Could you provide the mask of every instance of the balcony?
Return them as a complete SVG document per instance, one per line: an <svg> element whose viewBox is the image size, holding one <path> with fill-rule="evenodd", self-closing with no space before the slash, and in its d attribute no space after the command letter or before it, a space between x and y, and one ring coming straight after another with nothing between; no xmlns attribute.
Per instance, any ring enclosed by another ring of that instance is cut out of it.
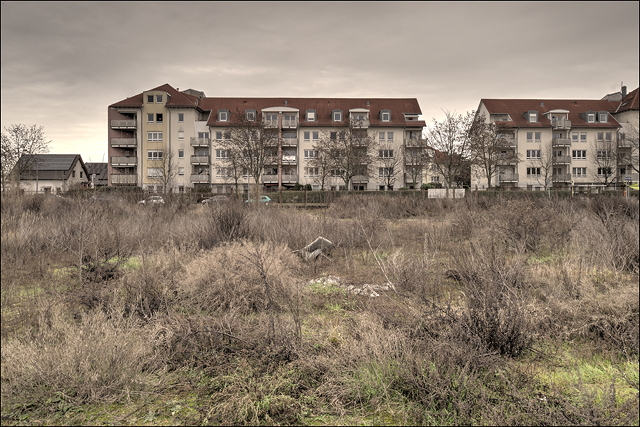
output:
<svg viewBox="0 0 640 427"><path fill-rule="evenodd" d="M296 138L282 138L282 146L293 146L297 147L298 145L298 139Z"/></svg>
<svg viewBox="0 0 640 427"><path fill-rule="evenodd" d="M637 145L637 141L638 140L634 141L631 139L623 138L625 139L620 139L617 144L618 147L621 148L630 148L635 146L636 143Z"/></svg>
<svg viewBox="0 0 640 427"><path fill-rule="evenodd" d="M210 163L210 156L208 155L194 155L190 156L190 163L193 165L209 165Z"/></svg>
<svg viewBox="0 0 640 427"><path fill-rule="evenodd" d="M282 159L282 164L289 165L293 165L297 163L297 156L295 155L289 155L283 154Z"/></svg>
<svg viewBox="0 0 640 427"><path fill-rule="evenodd" d="M406 138L405 141L405 146L408 147L420 147L424 145L419 138Z"/></svg>
<svg viewBox="0 0 640 427"><path fill-rule="evenodd" d="M137 127L136 120L111 120L111 128L114 129L137 129Z"/></svg>
<svg viewBox="0 0 640 427"><path fill-rule="evenodd" d="M369 181L369 177L365 175L355 175L351 180L351 182L355 184L360 183L368 183Z"/></svg>
<svg viewBox="0 0 640 427"><path fill-rule="evenodd" d="M499 165L516 165L518 162L518 160L515 154L516 153L509 154L505 154L499 153L496 159L496 164Z"/></svg>
<svg viewBox="0 0 640 427"><path fill-rule="evenodd" d="M116 185L136 185L137 183L137 175L129 174L112 174L111 177L111 184Z"/></svg>
<svg viewBox="0 0 640 427"><path fill-rule="evenodd" d="M210 139L208 138L203 138L191 137L190 140L190 146L195 147L209 147L210 143Z"/></svg>
<svg viewBox="0 0 640 427"><path fill-rule="evenodd" d="M282 128L289 128L289 129L298 127L298 119L296 118L294 119L283 119L282 122Z"/></svg>
<svg viewBox="0 0 640 427"><path fill-rule="evenodd" d="M554 174L552 177L552 182L571 182L571 174L569 173L564 173L562 174Z"/></svg>
<svg viewBox="0 0 640 427"><path fill-rule="evenodd" d="M361 120L363 119L353 119L352 122L352 127L355 129L365 129L369 128L371 122L367 119Z"/></svg>
<svg viewBox="0 0 640 427"><path fill-rule="evenodd" d="M514 137L510 136L511 137L503 137L498 145L501 147L510 148L515 148L517 147L517 143Z"/></svg>
<svg viewBox="0 0 640 427"><path fill-rule="evenodd" d="M111 157L111 166L116 167L133 167L137 166L137 157Z"/></svg>
<svg viewBox="0 0 640 427"><path fill-rule="evenodd" d="M552 129L554 130L567 129L571 129L571 121L566 119L558 118L552 120Z"/></svg>
<svg viewBox="0 0 640 427"><path fill-rule="evenodd" d="M265 119L264 121L263 119L263 126L266 128L277 128L278 126L278 121L276 120L269 120Z"/></svg>
<svg viewBox="0 0 640 427"><path fill-rule="evenodd" d="M571 156L553 156L552 159L552 163L555 164L567 164L571 163Z"/></svg>
<svg viewBox="0 0 640 427"><path fill-rule="evenodd" d="M265 184L277 184L278 182L278 175L262 175L262 183ZM298 181L298 175L296 174L283 174L282 177L282 183L297 183Z"/></svg>
<svg viewBox="0 0 640 427"><path fill-rule="evenodd" d="M208 174L192 174L190 177L190 182L193 183L209 183L210 181L210 175Z"/></svg>
<svg viewBox="0 0 640 427"><path fill-rule="evenodd" d="M568 138L553 138L552 141L552 147L570 147L571 145L571 140Z"/></svg>
<svg viewBox="0 0 640 427"><path fill-rule="evenodd" d="M503 173L505 174L500 174L497 176L498 180L498 182L518 182L519 180L519 174L511 174Z"/></svg>
<svg viewBox="0 0 640 427"><path fill-rule="evenodd" d="M111 138L111 147L118 148L136 148L137 146L137 139L135 138Z"/></svg>

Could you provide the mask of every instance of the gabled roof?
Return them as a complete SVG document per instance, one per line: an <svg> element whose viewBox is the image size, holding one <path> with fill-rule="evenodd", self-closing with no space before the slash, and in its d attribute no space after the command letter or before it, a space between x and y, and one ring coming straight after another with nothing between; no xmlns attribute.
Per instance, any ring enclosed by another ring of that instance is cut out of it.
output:
<svg viewBox="0 0 640 427"><path fill-rule="evenodd" d="M161 91L166 92L169 96L166 106L169 108L173 107L188 108L194 108L198 106L199 97L186 93L177 91L177 90L168 84L165 84L144 92L153 91ZM143 92L109 106L113 108L140 108L143 106L144 100L143 96Z"/></svg>
<svg viewBox="0 0 640 427"><path fill-rule="evenodd" d="M84 163L89 177L93 174L97 175L96 176L94 182L97 184L105 183L105 186L108 181L108 163L94 163L88 162L90 163Z"/></svg>
<svg viewBox="0 0 640 427"><path fill-rule="evenodd" d="M639 88L637 88L631 92L621 100L620 104L615 112L620 113L631 110L640 110L639 103Z"/></svg>
<svg viewBox="0 0 640 427"><path fill-rule="evenodd" d="M619 123L610 115L607 123L589 123L579 114L591 111L603 111L614 112L618 106L618 102L603 100L530 99L482 99L481 102L486 107L490 114L509 114L511 121L496 122L501 126L506 127L515 127L546 128L551 127L551 122L545 115L548 111L561 109L569 111L568 118L571 122L572 127L584 127L603 128L620 127ZM526 120L524 113L534 110L538 112L538 122L532 124Z"/></svg>
<svg viewBox="0 0 640 427"><path fill-rule="evenodd" d="M88 175L87 169L79 154L38 154L34 155L24 155L18 160L17 167L23 170L21 174L20 179L56 179L67 179L75 167L76 163L79 161L87 177Z"/></svg>
<svg viewBox="0 0 640 427"><path fill-rule="evenodd" d="M298 109L300 113L300 119L299 123L301 127L324 126L330 126L335 124L331 118L331 111L336 110L342 110L344 117L348 117L349 110L362 109L369 110L370 126L383 126L396 127L401 126L424 127L426 122L413 120L409 121L404 118L404 113L413 114L422 114L416 98L273 98L216 98L203 98L200 103L200 108L211 111L207 126L226 126L237 122L237 113L244 114L245 110L255 110L259 112L267 108L282 107L283 111L290 108ZM231 114L231 122L217 122L217 111L223 109L229 110ZM392 122L381 122L379 114L380 110L390 110ZM305 121L306 110L316 110L316 120L309 122Z"/></svg>

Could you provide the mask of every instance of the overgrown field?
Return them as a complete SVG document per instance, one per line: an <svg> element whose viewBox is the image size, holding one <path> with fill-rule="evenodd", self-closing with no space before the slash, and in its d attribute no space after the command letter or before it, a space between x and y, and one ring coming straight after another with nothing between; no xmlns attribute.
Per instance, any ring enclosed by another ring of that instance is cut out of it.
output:
<svg viewBox="0 0 640 427"><path fill-rule="evenodd" d="M142 206L124 202L103 203L61 198L6 197L2 199L1 281L2 316L1 407L2 425L64 424L123 425L193 424L344 425L638 425L639 294L639 199L604 197L555 200L545 198L438 200L353 195L336 199L326 211L301 211L277 206L249 206L239 201L212 207L176 202L160 206ZM321 235L335 244L331 251L306 262L297 251Z"/></svg>

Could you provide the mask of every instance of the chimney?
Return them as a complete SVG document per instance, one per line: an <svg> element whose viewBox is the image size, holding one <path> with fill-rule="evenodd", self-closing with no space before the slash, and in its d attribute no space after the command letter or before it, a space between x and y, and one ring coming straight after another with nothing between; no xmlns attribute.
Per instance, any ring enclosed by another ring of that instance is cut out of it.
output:
<svg viewBox="0 0 640 427"><path fill-rule="evenodd" d="M627 88L626 86L622 86L621 89L622 97L624 98L627 94Z"/></svg>

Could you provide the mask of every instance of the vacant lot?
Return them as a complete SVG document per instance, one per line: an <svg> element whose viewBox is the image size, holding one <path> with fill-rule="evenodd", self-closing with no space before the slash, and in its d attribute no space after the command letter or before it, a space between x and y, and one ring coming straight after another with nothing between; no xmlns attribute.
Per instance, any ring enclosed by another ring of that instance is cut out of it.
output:
<svg viewBox="0 0 640 427"><path fill-rule="evenodd" d="M639 225L638 198L601 197L557 200L541 198L444 200L355 195L335 199L328 209L313 212L232 202L207 206L172 201L160 206L143 206L123 201L104 203L59 198L9 197L2 198L2 385L2 425L64 424L133 425L181 424L496 425L638 425ZM298 251L321 235L335 245L315 260L304 261Z"/></svg>

